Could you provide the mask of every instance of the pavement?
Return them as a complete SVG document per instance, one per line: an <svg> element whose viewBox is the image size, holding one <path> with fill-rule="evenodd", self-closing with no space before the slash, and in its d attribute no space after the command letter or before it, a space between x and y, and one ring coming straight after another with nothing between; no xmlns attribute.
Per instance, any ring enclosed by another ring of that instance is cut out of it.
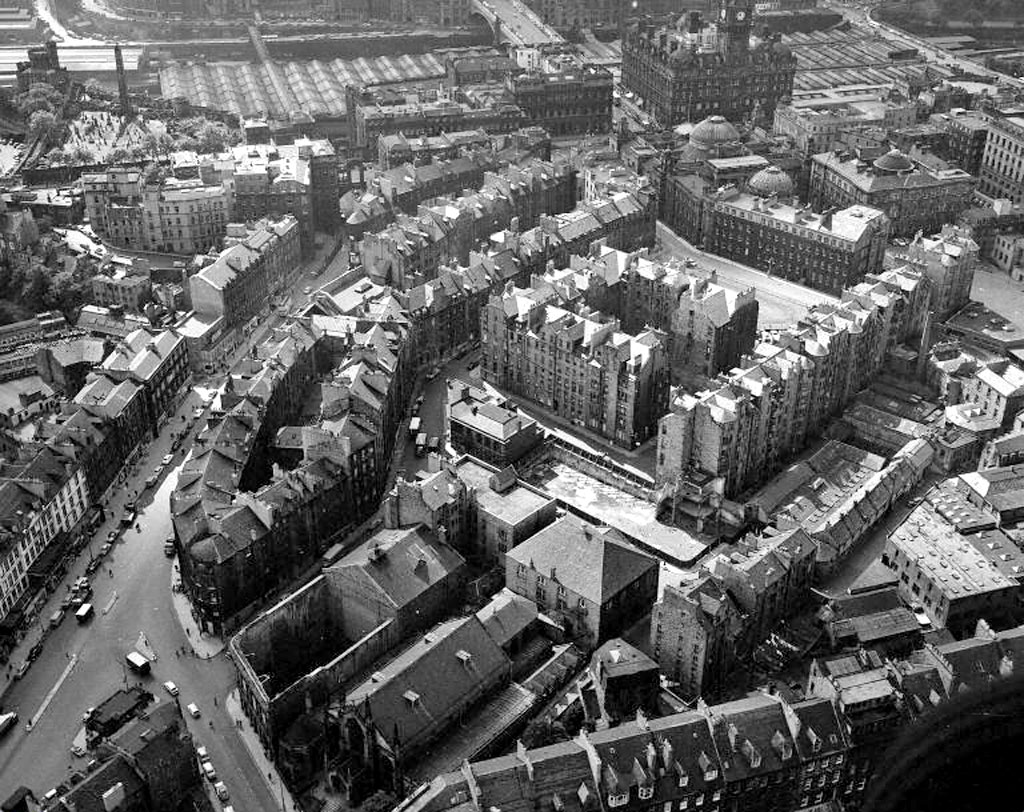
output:
<svg viewBox="0 0 1024 812"><path fill-rule="evenodd" d="M225 698L224 706L229 716L233 719L239 737L248 751L253 762L258 768L270 794L280 801L280 808L287 812L298 808L293 798L281 778L274 764L268 757L258 735L251 725L242 708L237 689L232 689Z"/></svg>
<svg viewBox="0 0 1024 812"><path fill-rule="evenodd" d="M192 605L184 593L180 591L181 577L178 563L176 558L171 569L171 580L170 591L172 604L182 629L186 632L188 643L195 655L201 659L209 659L218 655L225 649L226 644L223 639L200 630L196 622Z"/></svg>

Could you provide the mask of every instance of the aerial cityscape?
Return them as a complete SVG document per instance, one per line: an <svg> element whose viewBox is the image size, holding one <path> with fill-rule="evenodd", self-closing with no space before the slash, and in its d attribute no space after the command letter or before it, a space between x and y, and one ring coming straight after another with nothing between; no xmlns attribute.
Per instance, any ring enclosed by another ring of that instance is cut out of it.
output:
<svg viewBox="0 0 1024 812"><path fill-rule="evenodd" d="M959 800L1002 771L985 748L1024 751L1024 521L1024 3L1013 0L487 0L6 0L0 6L0 812L627 812L858 812L1004 809Z"/></svg>

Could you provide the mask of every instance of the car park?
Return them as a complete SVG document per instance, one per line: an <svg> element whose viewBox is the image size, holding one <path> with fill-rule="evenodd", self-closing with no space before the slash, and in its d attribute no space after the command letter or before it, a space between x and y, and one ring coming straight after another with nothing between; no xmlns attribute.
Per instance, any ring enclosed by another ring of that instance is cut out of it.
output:
<svg viewBox="0 0 1024 812"><path fill-rule="evenodd" d="M195 703L189 703L186 707L189 714L194 718L199 718L201 715L200 709L198 707Z"/></svg>
<svg viewBox="0 0 1024 812"><path fill-rule="evenodd" d="M201 763L201 768L206 778L212 782L217 781L217 774L214 767L210 761L205 761Z"/></svg>
<svg viewBox="0 0 1024 812"><path fill-rule="evenodd" d="M179 689L173 681L167 681L162 684L164 688L170 696L175 697L179 695Z"/></svg>

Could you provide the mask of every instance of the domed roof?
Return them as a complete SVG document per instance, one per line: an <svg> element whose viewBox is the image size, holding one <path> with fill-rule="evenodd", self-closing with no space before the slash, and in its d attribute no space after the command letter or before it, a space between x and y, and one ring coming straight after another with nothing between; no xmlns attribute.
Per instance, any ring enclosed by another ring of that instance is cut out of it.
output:
<svg viewBox="0 0 1024 812"><path fill-rule="evenodd" d="M880 157L873 162L874 167L880 171L882 171L894 173L913 169L915 164L903 153L897 149L893 149L888 153Z"/></svg>
<svg viewBox="0 0 1024 812"><path fill-rule="evenodd" d="M750 192L761 197L769 197L773 196L784 197L792 195L794 188L794 183L788 174L779 167L771 165L754 174L747 183Z"/></svg>
<svg viewBox="0 0 1024 812"><path fill-rule="evenodd" d="M723 117L719 115L714 115L698 123L690 133L690 142L697 146L708 149L721 144L739 141L740 137L739 131Z"/></svg>

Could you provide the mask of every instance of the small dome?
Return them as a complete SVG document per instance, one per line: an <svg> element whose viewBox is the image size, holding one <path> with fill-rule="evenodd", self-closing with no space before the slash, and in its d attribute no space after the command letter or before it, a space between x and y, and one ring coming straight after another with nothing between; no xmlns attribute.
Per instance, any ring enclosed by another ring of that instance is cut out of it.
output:
<svg viewBox="0 0 1024 812"><path fill-rule="evenodd" d="M912 170L914 166L913 162L903 153L897 149L893 149L888 153L880 157L873 162L873 166L880 171L895 173L903 171Z"/></svg>
<svg viewBox="0 0 1024 812"><path fill-rule="evenodd" d="M706 149L710 149L716 146L740 140L740 135L736 128L720 115L714 115L698 123L690 133L690 142L696 146Z"/></svg>
<svg viewBox="0 0 1024 812"><path fill-rule="evenodd" d="M779 167L771 165L754 174L747 183L750 192L761 197L769 197L773 196L784 197L792 195L794 188L794 184L790 176Z"/></svg>

